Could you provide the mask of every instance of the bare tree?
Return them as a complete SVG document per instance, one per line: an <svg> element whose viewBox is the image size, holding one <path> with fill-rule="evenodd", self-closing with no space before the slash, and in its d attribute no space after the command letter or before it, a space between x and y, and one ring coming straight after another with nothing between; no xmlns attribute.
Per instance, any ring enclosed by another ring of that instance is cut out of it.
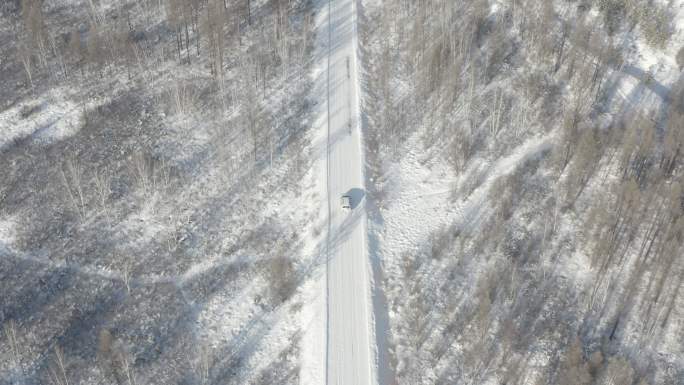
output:
<svg viewBox="0 0 684 385"><path fill-rule="evenodd" d="M206 11L206 16L202 24L205 36L207 36L209 47L208 47L210 59L211 71L218 81L222 83L223 73L224 47L224 25L226 20L224 4L222 0L211 0L207 2Z"/></svg>
<svg viewBox="0 0 684 385"><path fill-rule="evenodd" d="M213 365L214 357L213 353L212 348L209 344L203 342L203 343L198 344L198 356L197 360L196 369L198 373L199 379L199 383L203 385L209 382L210 376L210 371Z"/></svg>
<svg viewBox="0 0 684 385"><path fill-rule="evenodd" d="M623 358L611 357L608 362L608 364L603 374L601 384L606 385L615 385L630 384L633 382L634 372L633 368L627 360Z"/></svg>
<svg viewBox="0 0 684 385"><path fill-rule="evenodd" d="M78 160L73 156L71 156L63 163L60 172L61 177L64 189L68 197L70 203L82 221L86 219L88 215L87 201L84 189L84 171Z"/></svg>
<svg viewBox="0 0 684 385"><path fill-rule="evenodd" d="M62 53L62 50L58 47L54 36L50 36L49 39L51 49L53 54L57 61L57 65L59 66L59 70L61 74L66 81L68 74L67 65Z"/></svg>
<svg viewBox="0 0 684 385"><path fill-rule="evenodd" d="M51 382L55 385L69 385L67 374L66 362L64 354L62 350L59 346L55 346L54 351L54 355L52 363L49 367L49 373Z"/></svg>
<svg viewBox="0 0 684 385"><path fill-rule="evenodd" d="M174 32L175 39L176 43L176 49L179 62L181 61L181 52L183 48L183 42L181 28L181 9L182 5L179 0L170 0L164 4L166 4L166 11L167 21Z"/></svg>
<svg viewBox="0 0 684 385"><path fill-rule="evenodd" d="M97 199L101 209L102 213L109 223L111 224L111 217L108 204L110 193L111 195L111 184L110 179L111 177L109 172L106 168L102 170L95 172L93 178L94 184L96 191Z"/></svg>
<svg viewBox="0 0 684 385"><path fill-rule="evenodd" d="M24 369L22 363L20 349L20 344L19 340L17 336L17 328L15 320L10 320L4 324L4 333L9 347L11 358L13 362L14 367L19 371L19 375L23 377L24 375Z"/></svg>
<svg viewBox="0 0 684 385"><path fill-rule="evenodd" d="M682 152L684 152L684 131L680 128L684 126L684 112L677 111L676 108L671 108L668 124L668 128L663 141L663 153L660 162L660 169L667 175L672 175L676 169L677 165L681 162Z"/></svg>
<svg viewBox="0 0 684 385"><path fill-rule="evenodd" d="M31 89L34 88L32 72L32 58L31 51L26 45L20 44L18 48L18 53L19 57L24 69L28 83Z"/></svg>
<svg viewBox="0 0 684 385"><path fill-rule="evenodd" d="M197 97L198 97L192 84L189 84L181 80L177 80L167 90L168 99L170 103L170 110L175 114L184 117L191 113L194 109L197 102Z"/></svg>
<svg viewBox="0 0 684 385"><path fill-rule="evenodd" d="M46 30L42 8L42 0L22 0L21 4L22 14L25 30L28 36L31 46L36 48L38 52L38 57L42 66L47 66Z"/></svg>
<svg viewBox="0 0 684 385"><path fill-rule="evenodd" d="M73 63L74 67L78 67L82 60L82 55L81 38L79 30L73 30L69 35L69 39L67 51L67 55Z"/></svg>
<svg viewBox="0 0 684 385"><path fill-rule="evenodd" d="M562 359L561 364L558 381L559 385L588 385L592 379L589 372L589 368L583 357L581 342L578 337L575 337Z"/></svg>
<svg viewBox="0 0 684 385"><path fill-rule="evenodd" d="M246 93L245 98L245 115L247 128L252 140L253 154L254 162L257 163L258 150L259 144L262 138L263 130L263 112L260 103L257 98L255 89L251 86L247 86L245 92Z"/></svg>
<svg viewBox="0 0 684 385"><path fill-rule="evenodd" d="M591 178L595 173L598 168L602 152L601 143L597 130L591 128L587 128L582 132L573 161L568 172L568 187L567 191L568 197L568 204L572 205L583 192Z"/></svg>

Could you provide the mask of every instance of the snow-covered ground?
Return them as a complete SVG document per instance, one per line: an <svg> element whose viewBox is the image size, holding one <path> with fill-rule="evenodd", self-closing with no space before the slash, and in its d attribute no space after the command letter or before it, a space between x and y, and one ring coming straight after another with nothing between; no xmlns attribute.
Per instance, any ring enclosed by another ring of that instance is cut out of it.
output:
<svg viewBox="0 0 684 385"><path fill-rule="evenodd" d="M12 142L19 139L34 141L38 143L46 144L72 136L83 126L83 111L95 108L105 102L103 101L90 100L84 105L74 102L75 96L70 94L70 89L52 89L33 99L13 106L0 112L0 149Z"/></svg>

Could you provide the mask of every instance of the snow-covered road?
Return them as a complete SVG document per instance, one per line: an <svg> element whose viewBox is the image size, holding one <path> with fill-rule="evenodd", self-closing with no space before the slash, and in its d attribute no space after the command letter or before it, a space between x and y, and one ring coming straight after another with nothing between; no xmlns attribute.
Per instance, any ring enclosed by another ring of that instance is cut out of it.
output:
<svg viewBox="0 0 684 385"><path fill-rule="evenodd" d="M354 0L328 0L328 12L327 29L319 32L328 34L327 82L327 191L329 222L327 246L327 341L326 376L327 384L353 385L375 383L374 354L372 349L370 283L367 250L366 216L364 202L362 150L358 120L358 79L356 63L356 12ZM351 195L351 210L341 208L341 195Z"/></svg>

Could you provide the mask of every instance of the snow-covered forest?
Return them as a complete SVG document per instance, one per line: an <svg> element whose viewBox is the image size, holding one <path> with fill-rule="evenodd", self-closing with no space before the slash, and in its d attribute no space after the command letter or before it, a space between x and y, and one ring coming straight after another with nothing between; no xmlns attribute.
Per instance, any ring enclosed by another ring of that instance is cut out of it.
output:
<svg viewBox="0 0 684 385"><path fill-rule="evenodd" d="M370 373L380 384L633 385L684 385L684 0L354 0L353 24L336 25L337 31L350 31L346 39L331 37L330 0L1 0L0 5L0 385L153 384L321 384L327 380L326 266L330 241L330 204L327 157L330 152L330 52L339 40L358 52L346 57L345 86L359 90L360 129L365 186L357 186L348 211L367 215L367 239L359 248L368 260L369 299L371 311ZM347 103L349 139L356 124L356 106Z"/></svg>
<svg viewBox="0 0 684 385"><path fill-rule="evenodd" d="M18 0L0 2L0 326L0 384L266 384L298 382L300 326L296 316L302 305L293 295L311 263L302 247L317 211L284 202L309 199L312 185L309 92L313 38L312 7L310 1L208 0Z"/></svg>
<svg viewBox="0 0 684 385"><path fill-rule="evenodd" d="M376 249L376 274L388 311L375 317L388 325L385 341L389 351L380 365L399 384L684 384L684 209L682 156L684 131L684 4L679 1L618 0L575 1L487 0L419 0L415 1L365 0L361 25L365 66L366 155L369 160L368 187L373 198L371 243Z"/></svg>

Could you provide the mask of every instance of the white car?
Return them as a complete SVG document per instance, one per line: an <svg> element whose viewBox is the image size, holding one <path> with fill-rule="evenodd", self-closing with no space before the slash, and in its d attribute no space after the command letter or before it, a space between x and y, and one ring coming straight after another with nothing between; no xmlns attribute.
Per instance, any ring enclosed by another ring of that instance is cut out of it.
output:
<svg viewBox="0 0 684 385"><path fill-rule="evenodd" d="M343 195L341 198L341 207L344 209L351 209L351 197L348 195Z"/></svg>

